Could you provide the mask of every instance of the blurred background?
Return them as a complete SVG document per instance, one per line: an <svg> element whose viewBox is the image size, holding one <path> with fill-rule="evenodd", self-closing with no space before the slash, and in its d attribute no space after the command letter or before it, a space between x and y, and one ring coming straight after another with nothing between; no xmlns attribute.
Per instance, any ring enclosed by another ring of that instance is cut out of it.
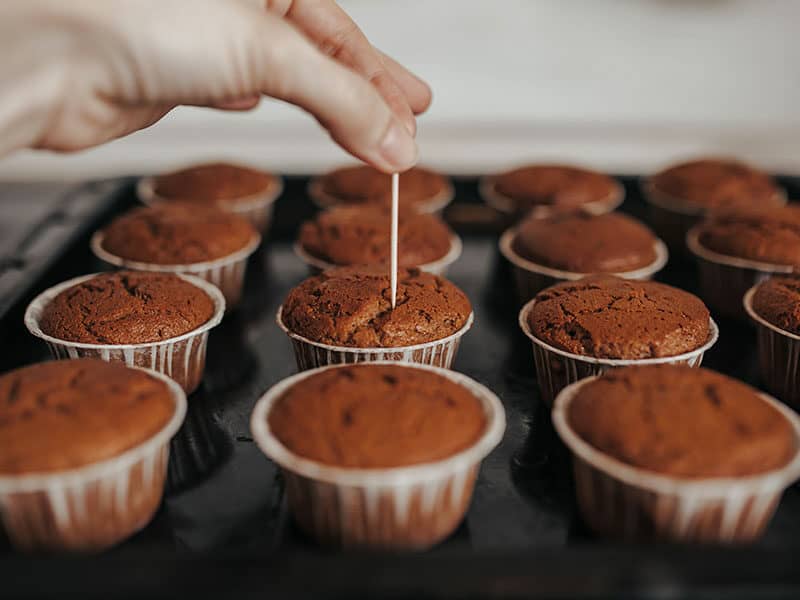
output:
<svg viewBox="0 0 800 600"><path fill-rule="evenodd" d="M342 4L375 43L425 77L434 89L434 106L420 121L419 138L423 162L456 173L481 173L532 159L563 159L621 173L648 172L674 159L698 153L733 154L777 172L800 173L800 47L795 40L800 4L794 0L465 0L341 0ZM151 129L91 151L68 156L25 152L0 160L0 179L72 179L159 171L201 159L220 157L238 159L286 173L311 173L349 160L308 116L284 104L267 100L252 114L222 114L203 109L181 108Z"/></svg>

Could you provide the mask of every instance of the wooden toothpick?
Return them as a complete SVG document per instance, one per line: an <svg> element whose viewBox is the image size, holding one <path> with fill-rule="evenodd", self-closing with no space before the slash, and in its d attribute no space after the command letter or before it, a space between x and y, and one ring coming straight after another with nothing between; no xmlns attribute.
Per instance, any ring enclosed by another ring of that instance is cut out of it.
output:
<svg viewBox="0 0 800 600"><path fill-rule="evenodd" d="M391 219L391 282L391 304L393 310L396 306L397 280L398 268L398 225L399 203L399 174L395 172L392 176L392 196Z"/></svg>

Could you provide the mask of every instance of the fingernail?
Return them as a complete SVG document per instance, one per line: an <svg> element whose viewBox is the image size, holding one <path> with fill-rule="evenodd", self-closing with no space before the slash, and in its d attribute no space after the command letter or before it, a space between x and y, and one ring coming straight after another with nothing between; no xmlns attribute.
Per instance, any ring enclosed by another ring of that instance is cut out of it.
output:
<svg viewBox="0 0 800 600"><path fill-rule="evenodd" d="M379 151L382 157L394 167L398 170L406 170L416 163L418 151L414 140L407 131L404 125L397 121L393 121L382 141L380 145Z"/></svg>

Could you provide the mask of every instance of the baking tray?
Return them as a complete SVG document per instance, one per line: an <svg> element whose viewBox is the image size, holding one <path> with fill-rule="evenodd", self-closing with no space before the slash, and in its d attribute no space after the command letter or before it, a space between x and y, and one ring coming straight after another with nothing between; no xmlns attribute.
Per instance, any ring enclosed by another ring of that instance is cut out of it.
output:
<svg viewBox="0 0 800 600"><path fill-rule="evenodd" d="M501 223L477 198L477 178L456 178L456 200L445 215L464 238L464 252L448 275L473 301L477 324L464 338L454 367L493 389L506 405L508 428L502 444L484 461L466 520L448 540L428 552L413 555L348 553L321 549L297 530L288 514L279 474L252 442L247 421L255 401L271 385L296 371L290 343L274 323L275 312L289 289L307 275L304 265L291 253L291 244L301 221L315 212L306 194L307 176L288 177L268 240L252 258L242 306L211 333L206 376L200 390L191 396L186 422L172 444L167 491L162 506L152 523L136 536L102 555L76 558L16 555L5 540L0 541L0 598L50 597L117 598L208 596L225 597L415 597L553 596L680 597L788 597L800 595L800 571L793 563L800 546L800 492L789 488L763 541L745 548L618 544L591 536L576 513L568 455L553 433L546 410L538 403L530 344L518 330L510 278L495 246ZM46 358L46 351L22 327L22 311L31 297L52 283L98 269L88 250L88 235L115 214L135 204L132 177L89 184L54 195L34 220L14 228L21 242L1 246L0 264L14 267L14 284L4 288L0 269L0 370ZM753 329L720 318L720 342L707 354L706 365L757 385ZM658 279L693 291L696 286L693 265L675 260ZM628 196L621 210L647 218L636 177L621 177ZM44 202L36 186L17 186L13 194L16 201ZM792 198L800 188L799 179L780 178ZM15 212L6 211L4 226L14 225ZM59 224L61 234L52 236L53 222Z"/></svg>

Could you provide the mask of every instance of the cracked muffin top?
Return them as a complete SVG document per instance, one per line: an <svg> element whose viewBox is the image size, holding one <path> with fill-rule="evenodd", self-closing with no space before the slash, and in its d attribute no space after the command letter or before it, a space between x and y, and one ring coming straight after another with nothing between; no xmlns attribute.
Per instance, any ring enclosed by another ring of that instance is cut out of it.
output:
<svg viewBox="0 0 800 600"><path fill-rule="evenodd" d="M780 189L769 175L753 167L736 160L710 158L690 161L674 165L652 176L649 183L660 192L677 199L690 201L708 207L737 206L751 206L763 204L779 205L783 202Z"/></svg>
<svg viewBox="0 0 800 600"><path fill-rule="evenodd" d="M698 241L704 247L720 254L757 261L782 265L800 265L800 206L796 205L742 209L728 209L715 212L700 226Z"/></svg>
<svg viewBox="0 0 800 600"><path fill-rule="evenodd" d="M415 269L400 270L398 274L397 301L395 309L391 308L390 276L386 268L373 266L332 269L307 279L291 291L283 304L281 315L284 325L291 331L310 340L331 345L370 348L375 347L394 348L435 341L455 333L465 325L472 311L469 300L461 290L444 278Z"/></svg>
<svg viewBox="0 0 800 600"><path fill-rule="evenodd" d="M649 365L610 370L581 388L568 407L567 420L576 434L596 449L632 466L675 477L688 478L735 477L753 475L783 467L794 457L797 451L793 428L787 419L760 397L753 388L734 379L709 370L681 365Z"/></svg>
<svg viewBox="0 0 800 600"><path fill-rule="evenodd" d="M391 200L391 176L367 165L358 165L336 169L318 179L323 192L343 204L389 204ZM449 184L446 178L437 172L421 167L414 167L400 175L399 201L401 208L422 209L425 204L438 199L441 195L449 190Z"/></svg>
<svg viewBox="0 0 800 600"><path fill-rule="evenodd" d="M618 193L619 188L614 179L602 173L567 165L550 165L543 164L524 166L490 177L498 193L514 201L518 211L525 211L538 206L574 207L591 202L609 200Z"/></svg>
<svg viewBox="0 0 800 600"><path fill-rule="evenodd" d="M166 273L121 271L96 275L61 292L43 309L39 325L45 334L71 342L99 344L131 344L157 342L182 335L199 327L211 319L215 310L214 302L202 289L175 275Z"/></svg>
<svg viewBox="0 0 800 600"><path fill-rule="evenodd" d="M470 447L479 440L486 426L486 417L479 400L466 388L436 373L411 367L362 364L330 369L315 374L296 383L277 400L267 418L271 431L289 450L303 457L326 464L349 468L391 468L442 460Z"/></svg>
<svg viewBox="0 0 800 600"><path fill-rule="evenodd" d="M628 280L609 275L595 275L578 280L560 283L540 292L528 316L528 324L535 337L554 347L574 354L611 359L642 359L674 356L695 350L707 342L710 334L709 311L700 299L685 291L657 282Z"/></svg>
<svg viewBox="0 0 800 600"><path fill-rule="evenodd" d="M756 314L777 327L796 335L800 335L800 275L788 276L774 276L760 283L752 297L752 307Z"/></svg>
<svg viewBox="0 0 800 600"><path fill-rule="evenodd" d="M315 219L302 224L299 236L300 245L310 254L317 258L339 266L364 265L388 262L390 258L391 222L390 208L383 206L341 206L319 213ZM398 227L398 260L400 266L415 267L436 261L444 257L451 249L452 232L442 220L432 214L419 214L407 210L400 212Z"/></svg>
<svg viewBox="0 0 800 600"><path fill-rule="evenodd" d="M0 474L10 475L57 471L81 467L115 456L149 439L163 428L175 413L175 402L170 389L166 383L142 371L129 368L118 362L109 362L93 359L79 359L40 363L8 372L0 377L0 463Z"/></svg>
<svg viewBox="0 0 800 600"><path fill-rule="evenodd" d="M278 179L273 175L250 167L222 162L216 162L197 165L158 176L154 178L154 191L159 197L170 200L182 200L217 205L228 206L235 205L239 202L252 200L253 196L274 191L278 185Z"/></svg>
<svg viewBox="0 0 800 600"><path fill-rule="evenodd" d="M258 234L252 225L243 218L216 208L176 202L134 209L114 220L104 231L102 246L107 252L127 260L165 265L181 265L216 260L230 255L247 247Z"/></svg>
<svg viewBox="0 0 800 600"><path fill-rule="evenodd" d="M520 225L512 244L513 250L523 258L551 268L578 273L619 273L639 269L652 264L656 259L656 237L645 225L634 219L619 213L608 213L601 215L592 215L582 211L541 218L529 217Z"/></svg>

